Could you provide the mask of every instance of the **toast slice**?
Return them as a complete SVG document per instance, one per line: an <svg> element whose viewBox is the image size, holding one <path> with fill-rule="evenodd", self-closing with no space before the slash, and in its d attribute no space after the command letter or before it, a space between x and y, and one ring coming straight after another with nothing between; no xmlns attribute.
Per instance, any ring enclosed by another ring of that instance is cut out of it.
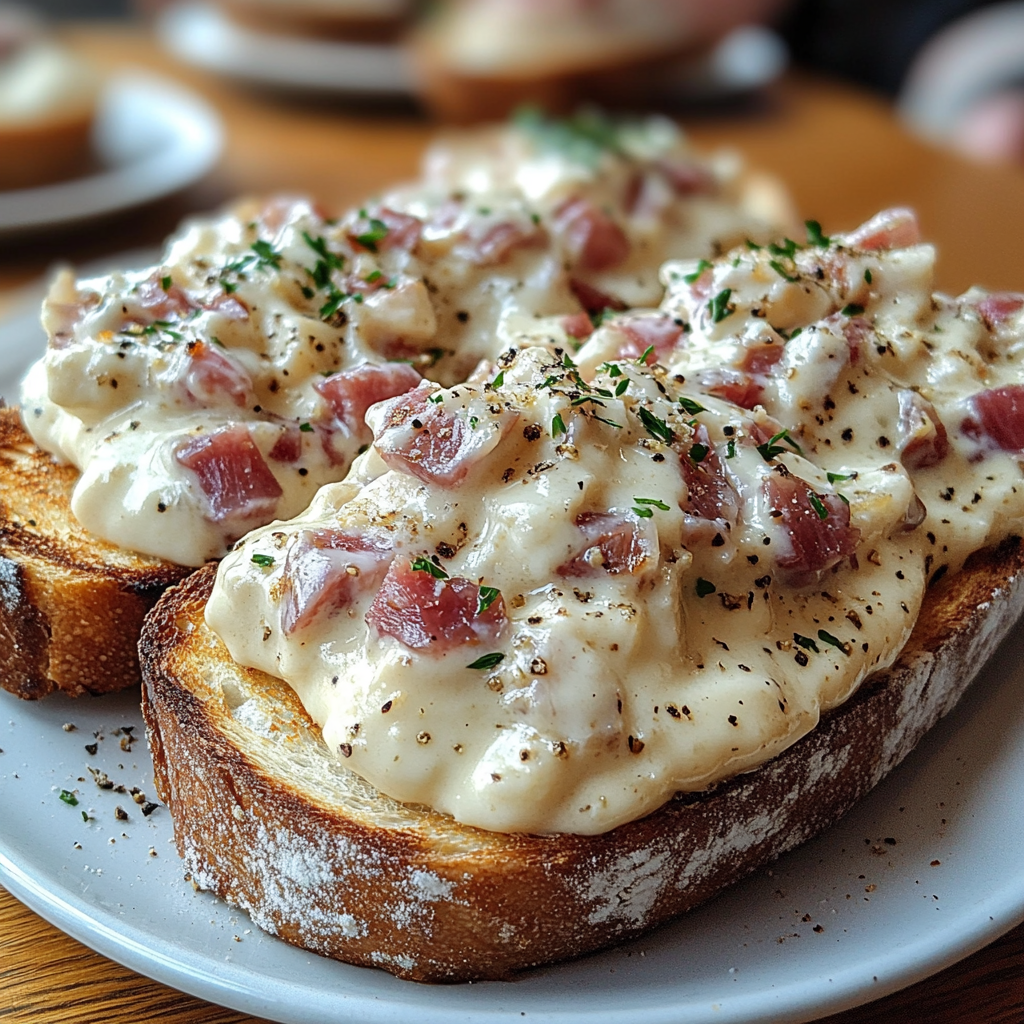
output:
<svg viewBox="0 0 1024 1024"><path fill-rule="evenodd" d="M716 21L695 10L682 19L671 5L600 3L586 11L561 5L498 5L472 2L444 5L416 27L409 37L409 51L419 92L428 107L446 121L466 124L500 119L527 103L552 113L567 114L587 103L607 109L640 110L669 95L682 58L696 55L718 32Z"/></svg>
<svg viewBox="0 0 1024 1024"><path fill-rule="evenodd" d="M466 827L431 809L401 804L377 792L334 759L292 690L276 678L235 664L203 618L217 569L210 564L167 593L147 620L140 646L144 681L143 703L160 797L171 809L177 846L194 886L213 891L285 941L352 963L383 968L403 978L429 982L508 978L521 969L579 955L628 939L682 913L829 826L901 761L939 718L948 713L1024 607L1024 548L1018 538L972 557L963 571L931 588L910 642L892 669L875 677L782 756L703 793L678 797L647 817L595 836L502 834Z"/></svg>
<svg viewBox="0 0 1024 1024"><path fill-rule="evenodd" d="M23 429L17 409L0 408L0 686L22 698L35 699L59 689L73 695L105 693L132 685L139 680L137 641L144 617L166 587L187 575L192 569L122 550L85 532L71 512L70 497L79 472L74 467L58 463L35 444Z"/></svg>

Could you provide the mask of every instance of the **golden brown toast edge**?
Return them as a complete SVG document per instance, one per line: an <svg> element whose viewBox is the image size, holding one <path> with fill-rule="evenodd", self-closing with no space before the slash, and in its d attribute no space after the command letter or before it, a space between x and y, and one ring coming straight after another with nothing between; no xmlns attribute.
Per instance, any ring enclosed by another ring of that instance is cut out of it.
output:
<svg viewBox="0 0 1024 1024"><path fill-rule="evenodd" d="M634 937L705 900L833 823L901 761L936 721L950 710L1024 607L1024 550L1016 539L972 559L967 569L929 591L914 635L893 669L867 681L853 698L823 719L819 727L773 761L704 793L680 796L649 816L598 836L503 835L469 828L429 809L408 807L376 793L334 760L291 690L268 675L236 666L202 618L216 569L209 565L167 593L147 621L141 643L144 707L160 795L173 815L176 842L192 882L250 913L256 924L292 943L356 964L381 967L401 977L428 982L508 978L521 969L583 954ZM278 739L266 740L244 723L272 720ZM232 708L248 701L246 713L233 717Z"/></svg>
<svg viewBox="0 0 1024 1024"><path fill-rule="evenodd" d="M139 678L137 642L144 617L165 588L192 570L128 552L89 535L75 520L69 501L78 473L72 466L59 464L24 432L17 409L0 408L0 687L24 698L35 699L59 689L73 695L105 693L135 684Z"/></svg>

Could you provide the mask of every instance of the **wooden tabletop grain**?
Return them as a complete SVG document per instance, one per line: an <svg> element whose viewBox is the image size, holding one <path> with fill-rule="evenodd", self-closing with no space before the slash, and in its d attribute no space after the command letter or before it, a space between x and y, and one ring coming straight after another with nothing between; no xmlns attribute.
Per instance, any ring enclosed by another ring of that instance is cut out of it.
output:
<svg viewBox="0 0 1024 1024"><path fill-rule="evenodd" d="M733 147L751 164L785 179L801 216L819 219L827 232L851 227L884 206L907 203L918 210L925 234L939 245L938 286L956 292L976 283L995 289L1024 289L1024 173L1016 169L978 166L910 138L884 103L841 85L792 74L751 107L687 121L692 137L705 147ZM414 173L420 153L436 126L406 109L360 110L248 92L187 68L162 55L141 29L119 26L70 29L70 40L109 69L135 65L179 79L205 96L221 113L228 134L225 153L213 175L181 196L127 216L72 233L0 243L0 314L57 259L83 260L159 242L185 213L214 206L240 193L305 192L338 210ZM52 927L0 889L0 1022L15 1024L160 1021L175 1024L240 1024L253 1018L185 996L103 958ZM1023 925L957 965L902 992L827 1019L830 1024L890 1024L907 1021L941 1024L1020 1024L1024 1019L1024 929Z"/></svg>

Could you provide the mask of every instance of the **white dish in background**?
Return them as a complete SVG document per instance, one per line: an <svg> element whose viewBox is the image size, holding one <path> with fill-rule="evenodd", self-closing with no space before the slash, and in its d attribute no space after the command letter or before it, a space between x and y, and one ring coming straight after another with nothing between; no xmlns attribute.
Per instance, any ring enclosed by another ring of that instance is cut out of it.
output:
<svg viewBox="0 0 1024 1024"><path fill-rule="evenodd" d="M157 35L163 46L176 57L188 63L225 76L250 83L284 88L333 93L404 97L411 94L413 87L412 71L404 49L395 45L354 43L293 37L264 33L233 23L214 6L201 3L183 3L169 6L157 20Z"/></svg>
<svg viewBox="0 0 1024 1024"><path fill-rule="evenodd" d="M100 170L75 179L36 188L0 191L0 235L79 222L128 209L174 193L202 178L214 165L222 149L221 123L213 109L196 95L167 80L141 73L120 73L109 82L101 97L94 137Z"/></svg>
<svg viewBox="0 0 1024 1024"><path fill-rule="evenodd" d="M114 783L138 787L154 800L152 772L135 691L76 702L58 695L33 704L0 691L0 883L43 916L89 946L137 971L202 998L272 1020L302 1024L484 1024L541 1018L548 1024L617 1024L632 1018L648 1024L780 1024L803 1021L867 1002L921 979L972 952L1024 920L1024 868L1018 831L1024 808L1024 638L1018 630L994 657L953 714L936 728L898 770L830 831L685 917L635 942L567 964L527 972L516 982L426 987L319 957L264 935L245 915L190 887L174 850L169 815L162 806L146 818L129 795L97 789L87 767L103 769ZM33 310L0 326L0 395L15 396L17 377L42 348ZM60 801L60 790L78 791L77 807ZM122 750L125 724L139 740ZM114 817L118 804L129 813L127 823Z"/></svg>
<svg viewBox="0 0 1024 1024"><path fill-rule="evenodd" d="M409 57L401 45L351 43L293 37L265 33L234 23L212 4L190 2L173 4L157 20L157 34L163 46L182 61L246 83L292 90L399 98L415 94L415 78ZM732 31L707 53L693 58L681 59L668 84L668 99L684 102L722 100L752 91L774 81L788 65L788 51L780 36L765 26L747 25Z"/></svg>
<svg viewBox="0 0 1024 1024"><path fill-rule="evenodd" d="M745 95L768 85L781 75L789 63L789 51L782 37L767 26L745 25L732 30L704 55L681 60L669 86L671 98L684 103L715 102Z"/></svg>

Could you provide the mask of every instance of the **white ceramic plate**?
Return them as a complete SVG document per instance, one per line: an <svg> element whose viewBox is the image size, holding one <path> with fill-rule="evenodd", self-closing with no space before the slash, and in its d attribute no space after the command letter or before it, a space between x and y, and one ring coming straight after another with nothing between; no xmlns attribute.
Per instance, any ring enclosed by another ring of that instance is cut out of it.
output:
<svg viewBox="0 0 1024 1024"><path fill-rule="evenodd" d="M126 73L112 78L101 99L93 143L102 169L86 176L37 188L0 191L0 235L73 223L125 210L177 192L204 176L216 162L222 147L222 130L216 113L202 99L165 79L139 73Z"/></svg>
<svg viewBox="0 0 1024 1024"><path fill-rule="evenodd" d="M230 21L216 6L204 3L180 3L168 8L157 21L158 38L168 51L188 63L240 81L283 89L366 96L406 97L415 93L415 79L409 57L401 46L308 39L259 32ZM705 55L680 61L669 85L671 98L681 101L719 100L758 89L777 78L788 64L788 50L778 34L763 26L744 26L730 33Z"/></svg>
<svg viewBox="0 0 1024 1024"><path fill-rule="evenodd" d="M183 3L169 7L157 21L157 35L164 47L178 58L196 66L245 82L282 88L339 93L402 97L410 94L413 87L412 72L404 50L396 45L348 43L330 40L307 39L259 32L231 22L215 6L199 3Z"/></svg>
<svg viewBox="0 0 1024 1024"><path fill-rule="evenodd" d="M97 789L88 768L100 768L115 783L155 796L136 692L77 702L60 696L29 704L0 692L0 883L54 924L107 956L193 995L274 1020L307 1024L487 1024L540 1018L551 1024L614 1024L633 1019L649 1024L745 1024L805 1021L880 997L935 972L986 944L1024 919L1024 860L1020 855L1020 824L1024 813L1024 639L1018 631L988 665L953 715L937 727L897 771L835 828L695 912L637 942L574 962L531 972L514 982L422 987L378 972L329 961L266 937L242 914L189 886L174 850L168 813L160 806L147 818L127 793ZM0 394L13 397L17 373L41 350L41 336L34 309L0 327ZM124 725L133 726L138 741L121 749ZM60 800L61 789L77 794L77 807ZM126 822L115 817L118 805L129 814Z"/></svg>

